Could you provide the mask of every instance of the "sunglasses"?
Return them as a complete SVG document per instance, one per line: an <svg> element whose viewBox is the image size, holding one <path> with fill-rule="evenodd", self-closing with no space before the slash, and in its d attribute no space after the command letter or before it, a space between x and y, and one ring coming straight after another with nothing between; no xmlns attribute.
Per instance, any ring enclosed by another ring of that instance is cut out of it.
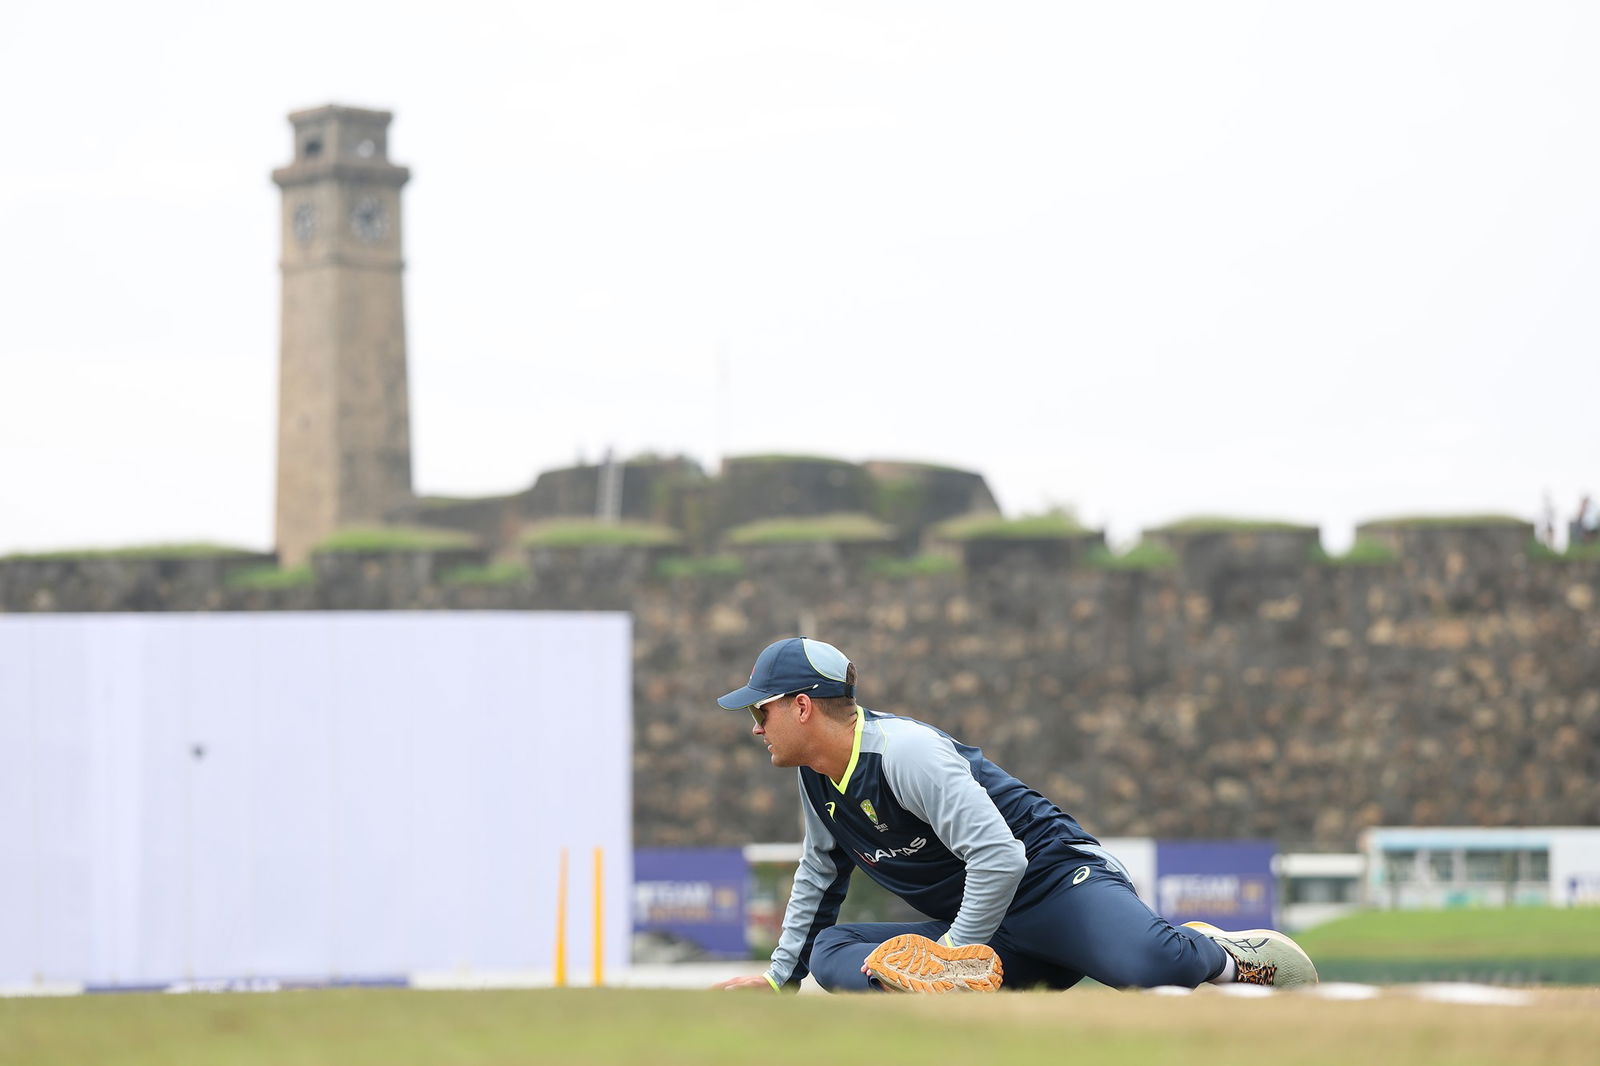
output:
<svg viewBox="0 0 1600 1066"><path fill-rule="evenodd" d="M764 727L767 716L767 705L817 688L819 684L814 684L805 688L767 697L751 705L749 710L757 726Z"/></svg>

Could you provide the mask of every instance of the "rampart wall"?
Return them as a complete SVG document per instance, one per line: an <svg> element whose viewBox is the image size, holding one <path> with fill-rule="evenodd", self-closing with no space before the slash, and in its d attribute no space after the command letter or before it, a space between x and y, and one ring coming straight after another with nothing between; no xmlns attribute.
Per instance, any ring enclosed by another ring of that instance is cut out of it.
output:
<svg viewBox="0 0 1600 1066"><path fill-rule="evenodd" d="M452 584L446 576L481 552L316 555L314 583L273 590L234 587L229 575L262 560L0 560L0 609L11 611L418 609L629 609L635 618L635 832L639 845L727 844L797 838L793 776L771 769L743 714L718 711L713 697L741 683L756 652L770 640L802 631L840 645L859 665L864 704L922 718L972 742L1103 835L1271 836L1288 846L1351 847L1362 827L1379 824L1600 825L1600 562L1530 557L1526 528L1366 530L1398 551L1397 561L1364 567L1312 561L1304 533L1209 533L1167 538L1178 563L1157 569L1098 569L1068 545L998 540L968 543L960 570L907 578L875 577L869 547L810 543L741 548L741 575L662 578L661 549L602 547L534 552L526 580L496 585Z"/></svg>
<svg viewBox="0 0 1600 1066"><path fill-rule="evenodd" d="M916 545L933 526L948 519L1000 513L982 474L916 462L876 460L861 464L823 457L753 456L726 458L717 476L709 477L690 459L643 458L619 462L611 468L592 465L545 471L529 490L509 495L469 499L418 500L390 516L393 522L466 532L499 558L515 556L528 525L556 518L594 518L600 509L601 484L611 472L617 489L616 518L664 525L677 531L684 551L702 554L716 550L729 529L762 520L848 514L874 517L892 527L904 545Z"/></svg>

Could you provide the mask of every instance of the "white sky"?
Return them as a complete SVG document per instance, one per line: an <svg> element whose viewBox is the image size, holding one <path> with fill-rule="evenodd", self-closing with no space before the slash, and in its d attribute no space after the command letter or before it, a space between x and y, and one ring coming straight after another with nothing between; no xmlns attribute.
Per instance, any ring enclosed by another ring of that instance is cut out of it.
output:
<svg viewBox="0 0 1600 1066"><path fill-rule="evenodd" d="M1319 525L1330 549L1348 545L1355 522L1394 514L1497 511L1538 519L1547 492L1562 522L1600 481L1600 3L1168 3L617 0L368 2L66 4L12 0L0 40L0 88L8 107L0 176L0 551L206 539L265 549L272 540L279 194L268 173L291 158L289 111L333 102L394 110L389 156L414 171L404 197L415 479L422 493L485 494L525 489L540 471L616 450L690 454L712 468L721 455L771 451L936 461L982 471L1010 515L1065 504L1124 544L1144 527L1198 512L1291 519Z"/></svg>

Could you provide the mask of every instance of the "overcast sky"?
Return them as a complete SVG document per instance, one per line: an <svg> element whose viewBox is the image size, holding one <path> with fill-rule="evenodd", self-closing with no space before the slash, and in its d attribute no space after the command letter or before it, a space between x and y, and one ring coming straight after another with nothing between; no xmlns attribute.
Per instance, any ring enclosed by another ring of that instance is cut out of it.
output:
<svg viewBox="0 0 1600 1066"><path fill-rule="evenodd" d="M49 3L12 0L0 48L7 131L0 164L0 551L204 539L266 549L272 540L280 194L268 174L291 159L289 111L332 102L394 111L389 156L414 172L404 198L415 485L425 494L494 494L527 488L539 472L604 452L688 454L712 469L723 455L781 452L936 461L983 472L1009 515L1066 505L1123 544L1145 527L1200 512L1291 519L1317 525L1337 551L1362 519L1414 513L1506 512L1537 521L1547 492L1563 522L1600 472L1600 3L1169 3L612 0L422 3Z"/></svg>

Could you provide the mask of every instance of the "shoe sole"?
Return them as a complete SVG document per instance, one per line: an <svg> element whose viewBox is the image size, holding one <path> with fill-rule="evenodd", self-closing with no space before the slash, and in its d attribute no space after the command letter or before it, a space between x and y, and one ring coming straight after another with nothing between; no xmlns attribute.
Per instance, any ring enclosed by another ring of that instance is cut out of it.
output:
<svg viewBox="0 0 1600 1066"><path fill-rule="evenodd" d="M985 945L948 947L917 934L904 934L890 939L877 947L866 959L867 972L885 986L899 991L930 994L957 992L992 992L1000 989L1003 979L1003 965L993 949Z"/></svg>
<svg viewBox="0 0 1600 1066"><path fill-rule="evenodd" d="M1223 930L1206 922L1198 921L1184 922L1184 927L1193 928L1203 933L1216 935L1226 939L1244 939L1257 938L1273 940L1287 944L1306 959L1306 963L1310 973L1310 984L1320 983L1320 978L1308 954L1291 938L1277 930L1265 929L1257 929L1234 931Z"/></svg>

